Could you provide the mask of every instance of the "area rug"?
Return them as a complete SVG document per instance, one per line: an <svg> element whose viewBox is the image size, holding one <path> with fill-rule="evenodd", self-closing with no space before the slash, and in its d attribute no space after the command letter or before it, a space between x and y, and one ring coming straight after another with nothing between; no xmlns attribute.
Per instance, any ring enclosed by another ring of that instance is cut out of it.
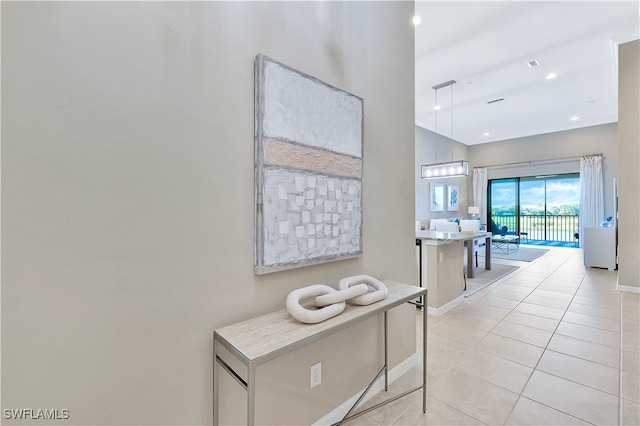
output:
<svg viewBox="0 0 640 426"><path fill-rule="evenodd" d="M466 278L466 291L464 291L464 296L468 297L476 292L498 280L519 268L518 266L514 266L497 264L493 264L491 270L486 270L482 268L477 268L474 272L474 278Z"/></svg>
<svg viewBox="0 0 640 426"><path fill-rule="evenodd" d="M523 247L521 244L518 250L507 254L503 252L492 247L491 258L530 262L545 254L550 249L542 249L527 247ZM483 257L484 250L480 250L478 253L478 257ZM484 259L481 260L484 262Z"/></svg>

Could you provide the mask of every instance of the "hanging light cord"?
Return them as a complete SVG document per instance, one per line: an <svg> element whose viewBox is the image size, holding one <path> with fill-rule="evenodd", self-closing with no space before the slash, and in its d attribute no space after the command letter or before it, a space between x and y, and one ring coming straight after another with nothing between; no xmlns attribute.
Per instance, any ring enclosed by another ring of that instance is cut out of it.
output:
<svg viewBox="0 0 640 426"><path fill-rule="evenodd" d="M453 110L453 83L451 86L451 105L450 103L451 111L451 137L453 140L453 132L454 124L453 117L454 119Z"/></svg>
<svg viewBox="0 0 640 426"><path fill-rule="evenodd" d="M437 129L438 121L438 89L435 89L435 143L436 147L435 163L438 163L438 127Z"/></svg>
<svg viewBox="0 0 640 426"><path fill-rule="evenodd" d="M451 113L451 139L453 139L453 84L449 87L451 87L451 101L450 105ZM453 149L451 149L451 157L450 161L453 161Z"/></svg>

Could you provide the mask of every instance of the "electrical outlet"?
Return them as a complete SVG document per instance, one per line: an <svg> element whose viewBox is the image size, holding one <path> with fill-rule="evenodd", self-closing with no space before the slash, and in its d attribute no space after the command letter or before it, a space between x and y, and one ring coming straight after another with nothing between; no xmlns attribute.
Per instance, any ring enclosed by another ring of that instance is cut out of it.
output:
<svg viewBox="0 0 640 426"><path fill-rule="evenodd" d="M443 252L439 252L439 263L442 263L443 261Z"/></svg>
<svg viewBox="0 0 640 426"><path fill-rule="evenodd" d="M321 378L322 374L321 367L321 362L318 362L318 363L311 366L310 369L310 388L313 388L321 384Z"/></svg>

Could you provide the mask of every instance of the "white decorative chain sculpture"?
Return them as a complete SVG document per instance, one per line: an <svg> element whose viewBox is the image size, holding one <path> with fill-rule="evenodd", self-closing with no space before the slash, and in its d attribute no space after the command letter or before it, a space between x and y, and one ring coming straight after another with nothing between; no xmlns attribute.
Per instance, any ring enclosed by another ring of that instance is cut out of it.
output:
<svg viewBox="0 0 640 426"><path fill-rule="evenodd" d="M294 290L287 295L286 305L289 312L296 320L306 323L319 323L337 315L344 311L347 302L358 305L369 305L386 298L388 294L386 286L376 278L365 275L358 275L341 279L337 290L324 284L318 284ZM309 309L301 305L300 301L315 297L315 306L319 309ZM370 286L374 290L369 292Z"/></svg>

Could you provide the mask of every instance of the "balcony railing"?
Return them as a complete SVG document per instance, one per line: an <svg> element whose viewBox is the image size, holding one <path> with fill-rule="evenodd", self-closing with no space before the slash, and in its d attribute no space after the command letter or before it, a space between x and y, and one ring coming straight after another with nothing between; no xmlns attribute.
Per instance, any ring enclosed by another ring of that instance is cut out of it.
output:
<svg viewBox="0 0 640 426"><path fill-rule="evenodd" d="M579 215L520 215L519 220L519 230L521 237L525 232L528 239L552 241L565 242L576 242L574 234L579 230ZM503 226L508 226L508 233L515 233L517 229L516 223L518 222L516 215L497 215L492 217L493 221ZM494 234L499 231L493 230Z"/></svg>

